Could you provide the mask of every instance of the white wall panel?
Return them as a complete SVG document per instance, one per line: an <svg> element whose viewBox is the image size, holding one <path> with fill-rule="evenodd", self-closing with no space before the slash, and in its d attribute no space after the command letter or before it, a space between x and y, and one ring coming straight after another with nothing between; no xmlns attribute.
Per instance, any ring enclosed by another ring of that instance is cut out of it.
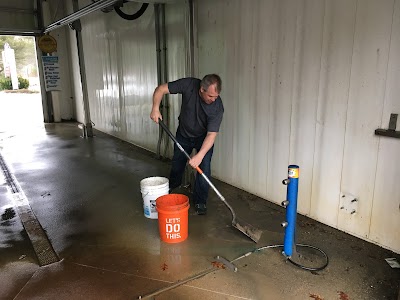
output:
<svg viewBox="0 0 400 300"><path fill-rule="evenodd" d="M96 128L150 150L155 151L157 146L159 128L149 117L152 105L152 98L153 92L157 85L156 52L154 5L149 5L144 14L138 19L131 21L122 19L114 12L107 13L97 12L82 18L83 32L82 30L85 55L85 62L87 73L91 116ZM167 50L169 71L168 75L169 81L185 76L186 62L186 50L185 39L186 29L183 25L186 17L186 6L181 3L167 7L166 23L168 40ZM180 104L178 96L170 96L170 106L171 122L169 126L173 132L176 127ZM136 12L142 4L130 2L125 4L122 10L129 14ZM80 6L86 6L87 2L82 2Z"/></svg>
<svg viewBox="0 0 400 300"><path fill-rule="evenodd" d="M292 100L292 110L290 136L290 150L289 163L300 165L301 179L298 195L298 211L306 215L310 214L313 171L313 165L318 97L322 50L322 39L325 9L325 1L315 0L305 0L299 2L297 17L297 26L295 52L293 89Z"/></svg>
<svg viewBox="0 0 400 300"><path fill-rule="evenodd" d="M156 69L156 57L153 7L151 4L144 14L139 19L132 21L124 20L113 12L106 14L101 12L97 12L82 19L85 59L88 83L91 116L96 128L127 140L147 149L155 149L158 135L158 127L152 123L149 117L151 106L151 96L157 84ZM129 3L122 9L129 14L138 10L142 4L134 3Z"/></svg>
<svg viewBox="0 0 400 300"><path fill-rule="evenodd" d="M325 223L400 252L398 241L394 242L395 230L399 224L399 192L394 182L398 180L399 166L391 161L398 150L396 140L375 137L374 130L379 126L386 127L390 113L395 113L400 92L395 81L399 76L398 55L391 54L389 63L389 46L392 39L391 53L398 53L398 23L392 24L394 0L368 0L284 1L204 1L198 6L199 64L200 75L217 71L224 81L222 94L225 110L221 131L216 142L216 153L213 160L213 176L279 204L284 198L287 190L280 183L287 175L287 164L297 164L301 167L298 211ZM340 192L350 193L359 199L358 212L352 215L340 208ZM383 174L392 179L384 182ZM385 189L393 192L385 195Z"/></svg>
<svg viewBox="0 0 400 300"><path fill-rule="evenodd" d="M296 35L297 13L299 2L289 1L275 1L274 20L275 24L272 29L274 32L272 43L276 42L272 57L273 71L272 76L270 96L270 105L266 115L269 121L268 165L267 182L267 198L276 203L280 203L285 199L286 193L286 189L281 183L282 179L287 178L287 173L289 162L290 130L291 127L292 103L291 104L293 88Z"/></svg>
<svg viewBox="0 0 400 300"><path fill-rule="evenodd" d="M208 73L216 73L220 75L222 80L222 91L221 95L224 106L224 115L220 130L215 145L212 172L215 177L222 178L232 184L236 175L233 170L234 168L234 138L234 125L236 122L241 123L241 120L236 120L235 111L235 98L238 88L237 75L237 65L240 60L237 51L239 40L237 36L239 30L240 18L236 18L239 12L239 1L235 1L227 4L217 1L213 9L204 10L199 7L198 16L199 71L200 77ZM224 52L217 55L209 52L206 56L204 52L209 46L209 41L214 44L213 46ZM238 22L232 22L235 18ZM214 34L210 34L210 31L214 31ZM214 39L209 36L215 35Z"/></svg>
<svg viewBox="0 0 400 300"><path fill-rule="evenodd" d="M248 2L240 1L228 1L214 4L203 3L199 10L199 67L202 75L212 72L220 73L223 80L223 90L221 95L224 102L225 112L220 134L216 143L216 154L213 167L213 175L234 185L275 201L280 201L285 190L279 184L286 175L288 163L290 123L284 120L290 120L291 96L290 86L293 63L293 48L295 29L296 6L291 5L290 0L282 3L267 1ZM209 34L210 27L206 27L211 25L218 39ZM276 170L282 165L280 172L281 176L276 177ZM271 185L267 180L268 176L273 177ZM217 157L223 158L222 163ZM289 78L283 81L279 78Z"/></svg>
<svg viewBox="0 0 400 300"><path fill-rule="evenodd" d="M253 20L254 39L256 44L253 47L253 56L252 66L254 70L251 89L254 90L253 97L249 98L249 105L250 115L247 121L250 127L249 138L249 188L252 188L254 194L267 198L267 187L266 183L267 179L268 165L269 133L270 120L267 113L272 100L270 96L273 69L273 57L276 45L277 44L271 43L276 37L274 33L276 18L274 18L276 6L270 1L256 2L255 13Z"/></svg>
<svg viewBox="0 0 400 300"><path fill-rule="evenodd" d="M393 8L394 0L388 0L380 1L372 0L358 2L351 72L346 127L341 189L342 193L350 193L358 198L358 208L356 214L349 214L344 209L339 210L338 227L343 230L367 238L369 232L377 163L378 149L378 140L374 135L374 130L380 125L384 101L391 31Z"/></svg>
<svg viewBox="0 0 400 300"><path fill-rule="evenodd" d="M380 137L377 169L376 173L371 222L369 238L378 243L386 246L392 249L400 250L400 184L400 161L399 157L400 151L400 140L384 137ZM387 129L390 116L391 113L396 113L400 115L400 99L399 101L400 89L399 81L400 75L400 1L396 0L393 18L390 51L387 76L385 98L381 124L381 128ZM397 122L397 130L400 130L400 119Z"/></svg>
<svg viewBox="0 0 400 300"><path fill-rule="evenodd" d="M252 62L253 58L253 50L255 49L254 26L253 22L256 11L245 9L247 4L241 1L238 4L238 8L229 23L233 25L235 19L237 24L233 31L236 35L238 43L237 52L238 59L229 62L234 68L232 71L236 78L233 89L235 96L235 100L233 108L233 114L227 117L232 119L231 127L233 131L233 143L234 147L232 148L233 156L232 172L235 177L235 185L248 191L250 182L249 180L250 148L250 129L251 122L250 107L254 102L255 97L253 84L254 80L254 70ZM216 51L211 47L210 53L214 50L217 56L222 51L218 48ZM226 88L230 89L230 82L225 82ZM217 13L214 18L218 18ZM228 105L233 105L229 102Z"/></svg>
<svg viewBox="0 0 400 300"><path fill-rule="evenodd" d="M313 178L310 216L326 224L336 227L337 223L339 202L345 131L347 104L349 91L350 77L356 10L356 1L341 0L337 1L326 1L324 24L323 43L318 102L313 170Z"/></svg>

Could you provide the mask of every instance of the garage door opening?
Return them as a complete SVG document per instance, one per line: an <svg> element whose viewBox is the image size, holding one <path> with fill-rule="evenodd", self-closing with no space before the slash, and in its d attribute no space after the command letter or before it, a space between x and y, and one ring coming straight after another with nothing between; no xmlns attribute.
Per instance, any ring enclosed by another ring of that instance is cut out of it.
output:
<svg viewBox="0 0 400 300"><path fill-rule="evenodd" d="M0 101L0 140L6 136L14 135L17 132L40 128L44 126L43 112L36 50L34 37L0 35Z"/></svg>

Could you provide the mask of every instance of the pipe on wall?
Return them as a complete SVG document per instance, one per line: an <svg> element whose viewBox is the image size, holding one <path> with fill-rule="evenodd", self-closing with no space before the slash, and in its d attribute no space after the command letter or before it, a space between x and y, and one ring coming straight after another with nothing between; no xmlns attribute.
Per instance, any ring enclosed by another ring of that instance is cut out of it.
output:
<svg viewBox="0 0 400 300"><path fill-rule="evenodd" d="M135 13L131 15L125 13L117 6L114 7L115 12L122 18L126 20L135 20L142 16L143 14L146 10L149 4L147 3L143 3L140 9Z"/></svg>
<svg viewBox="0 0 400 300"><path fill-rule="evenodd" d="M187 47L186 67L187 71L186 72L187 76L195 77L197 76L196 57L196 37L195 39L197 33L196 28L196 20L195 15L196 9L195 4L193 0L189 0L187 3L187 21L186 19L187 24L186 29L187 27L187 43L186 47ZM189 187L192 193L193 192L194 184L195 177L197 172L192 168L188 165L187 165L184 172L183 181L183 186Z"/></svg>
<svg viewBox="0 0 400 300"><path fill-rule="evenodd" d="M165 8L165 4L161 4L161 21L162 41L163 45L162 49L163 53L163 73L164 77L163 78L164 83L168 83L168 73L167 52L167 38L166 33ZM169 102L169 96L167 93L164 97L163 114L164 118L164 122L170 129L170 124L169 119L170 121ZM165 135L166 138L164 152L164 157L168 156L167 155L168 148L169 142L169 138Z"/></svg>
<svg viewBox="0 0 400 300"><path fill-rule="evenodd" d="M161 63L160 32L160 4L154 4L155 19L155 23L156 45L156 50L157 72L157 83L159 86L162 82L161 67ZM163 132L164 132L160 127L159 130L159 135L157 145L156 155L159 160L161 157L160 153L161 151L161 144L163 136ZM161 107L161 113L163 116L163 110L162 112L163 104L163 99L160 105Z"/></svg>
<svg viewBox="0 0 400 300"><path fill-rule="evenodd" d="M195 63L195 29L196 31L195 22L195 9L194 2L193 0L189 0L188 2L189 18L189 24L188 28L189 32L188 31L189 39L189 43L188 47L189 53L188 52L189 58L189 74L194 77L196 76Z"/></svg>
<svg viewBox="0 0 400 300"><path fill-rule="evenodd" d="M81 31L82 29L80 20L77 20L72 23L71 28L75 30L76 34L77 46L79 66L80 73L81 77L81 81L83 98L84 121L83 132L83 137L93 137L93 131L91 119L90 114L90 110L87 84L85 63L84 56L83 44ZM79 9L78 4L78 0L73 0L73 10L76 11Z"/></svg>
<svg viewBox="0 0 400 300"><path fill-rule="evenodd" d="M155 14L155 20L156 42L157 71L157 79L158 85L168 82L167 54L166 30L165 17L165 4L154 4ZM157 144L157 150L156 155L159 159L162 157L161 152L166 158L169 142L168 136L164 135L164 131L160 128L159 134L159 138ZM169 99L168 95L165 95L160 105L160 110L163 117L163 120L166 125L169 126ZM164 143L164 152L161 148ZM162 44L162 50L161 47L161 42Z"/></svg>

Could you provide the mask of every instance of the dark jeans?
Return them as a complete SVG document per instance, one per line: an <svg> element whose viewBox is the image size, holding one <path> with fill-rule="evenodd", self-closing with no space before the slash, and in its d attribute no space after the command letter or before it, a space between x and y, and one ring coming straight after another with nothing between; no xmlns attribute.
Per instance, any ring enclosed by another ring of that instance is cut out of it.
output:
<svg viewBox="0 0 400 300"><path fill-rule="evenodd" d="M174 146L174 153L172 161L172 165L169 180L170 188L173 189L181 185L184 172L188 159L179 149L175 144ZM200 174L197 174L196 177L193 195L195 204L206 204L207 198L208 198L209 186L208 184ZM177 140L185 151L190 155L193 149L196 149L197 153L199 151L202 145L206 135L196 138L186 138L181 135L178 128L176 135ZM214 145L207 153L199 166L208 178L210 178L211 172L211 161Z"/></svg>

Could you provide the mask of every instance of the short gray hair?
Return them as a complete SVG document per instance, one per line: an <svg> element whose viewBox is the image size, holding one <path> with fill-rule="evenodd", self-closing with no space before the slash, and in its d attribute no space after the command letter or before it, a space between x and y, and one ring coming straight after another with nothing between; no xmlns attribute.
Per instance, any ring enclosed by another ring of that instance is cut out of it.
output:
<svg viewBox="0 0 400 300"><path fill-rule="evenodd" d="M219 94L221 92L222 86L222 82L220 77L216 74L209 74L205 76L202 78L200 86L205 90L209 90L208 89L210 86L215 84L216 86L216 90Z"/></svg>

